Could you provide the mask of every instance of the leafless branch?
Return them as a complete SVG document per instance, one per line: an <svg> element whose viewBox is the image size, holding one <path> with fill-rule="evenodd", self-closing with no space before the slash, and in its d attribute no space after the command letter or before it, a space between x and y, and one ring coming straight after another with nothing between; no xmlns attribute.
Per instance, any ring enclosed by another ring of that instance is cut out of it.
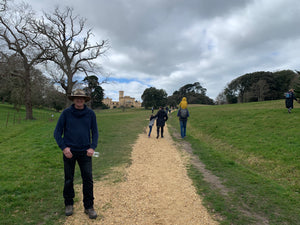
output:
<svg viewBox="0 0 300 225"><path fill-rule="evenodd" d="M66 90L67 94L71 94L73 86L77 81L73 81L73 77L78 73L84 73L87 77L91 73L95 73L95 65L93 61L106 52L109 48L108 41L106 40L101 41L100 43L91 44L92 30L88 28L85 33L86 19L73 15L73 9L68 7L62 11L57 7L52 14L44 13L44 17L40 20L35 22L33 26L40 34L42 34L49 44L48 48L50 50L47 56L49 60L56 64L65 75L64 82L60 82L62 86Z"/></svg>

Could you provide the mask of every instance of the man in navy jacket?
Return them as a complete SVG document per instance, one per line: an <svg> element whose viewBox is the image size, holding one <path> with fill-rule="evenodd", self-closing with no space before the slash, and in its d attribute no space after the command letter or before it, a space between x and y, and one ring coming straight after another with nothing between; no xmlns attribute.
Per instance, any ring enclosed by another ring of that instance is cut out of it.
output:
<svg viewBox="0 0 300 225"><path fill-rule="evenodd" d="M89 101L90 99L83 90L76 90L73 95L67 97L74 103L71 106L63 111L57 123L54 133L55 140L63 153L65 180L63 194L65 201L65 213L67 217L73 214L73 208L75 193L73 184L76 160L79 165L83 182L83 202L85 210L85 213L89 215L89 218L94 219L98 216L94 209L93 181L92 172L92 157L97 146L98 142L98 131L96 117L95 113L85 105L85 102Z"/></svg>
<svg viewBox="0 0 300 225"><path fill-rule="evenodd" d="M165 123L168 119L168 116L166 112L163 108L164 107L160 107L159 111L157 113L154 117L155 118L157 118L156 124L157 126L157 137L156 137L158 140L159 136L159 131L161 128L161 138L165 137L163 135Z"/></svg>

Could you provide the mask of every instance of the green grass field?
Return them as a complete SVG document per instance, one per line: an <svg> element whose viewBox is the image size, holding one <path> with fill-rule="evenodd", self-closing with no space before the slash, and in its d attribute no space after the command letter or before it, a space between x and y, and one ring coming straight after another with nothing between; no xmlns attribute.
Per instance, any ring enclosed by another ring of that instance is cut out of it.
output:
<svg viewBox="0 0 300 225"><path fill-rule="evenodd" d="M270 224L299 224L300 218L300 139L299 135L300 119L300 106L297 102L292 113L288 114L283 101L264 102L217 106L189 107L191 116L188 122L188 136L186 140L191 143L194 151L209 170L219 177L223 183L230 191L228 196L222 196L218 190L212 188L211 184L204 182L202 177L196 169L190 166L189 173L208 207L212 209L224 218L223 224L262 224L266 222ZM169 123L179 131L178 119L173 116Z"/></svg>
<svg viewBox="0 0 300 225"><path fill-rule="evenodd" d="M14 123L12 115L6 128L7 113L14 115L14 111L9 105L0 105L0 115L5 115L0 120L0 163L1 167L0 180L0 224L60 224L65 220L64 207L62 195L63 184L64 180L63 175L63 169L62 152L57 146L53 137L53 133L59 114L48 111L34 110L34 116L38 120L28 121L21 120ZM131 146L147 124L147 120L149 112L144 110L139 110L129 109L124 111L116 110L109 110L97 112L97 117L99 129L99 145L97 149L100 153L100 157L93 160L93 173L95 180L99 180L109 174L116 173L113 168L122 165L130 164L130 158ZM81 183L80 173L77 165L75 177L76 182ZM114 174L116 183L122 176L122 174ZM50 121L52 113L54 114L54 120ZM20 114L22 119L24 114ZM20 113L25 112L22 109Z"/></svg>
<svg viewBox="0 0 300 225"><path fill-rule="evenodd" d="M298 129L300 125L300 105L296 104L292 113L288 114L283 101L264 102L217 106L205 106L189 107L191 116L188 123L187 136L185 140L191 143L194 152L212 173L219 177L225 187L229 190L228 195L224 196L221 192L210 183L204 181L201 173L193 165L188 165L188 172L205 204L213 214L219 215L222 220L221 224L279 224L299 224L300 218L300 186L299 181L300 171L300 138L298 138ZM53 137L53 133L59 114L45 110L34 110L35 121L24 121L24 108L17 114L11 106L0 104L0 163L1 167L0 182L0 212L1 224L61 224L65 219L62 193L63 183L63 167L61 150L57 146ZM113 181L118 182L122 177L122 171L117 171L113 168L130 164L131 147L137 137L148 124L148 119L151 111L129 109L124 111L118 110L104 110L96 112L99 125L99 145L97 149L100 153L100 157L93 160L93 171L95 180L103 179L108 175L113 176ZM174 112L168 122L169 126L179 130L179 123ZM81 183L79 170L77 166L76 171L76 182Z"/></svg>

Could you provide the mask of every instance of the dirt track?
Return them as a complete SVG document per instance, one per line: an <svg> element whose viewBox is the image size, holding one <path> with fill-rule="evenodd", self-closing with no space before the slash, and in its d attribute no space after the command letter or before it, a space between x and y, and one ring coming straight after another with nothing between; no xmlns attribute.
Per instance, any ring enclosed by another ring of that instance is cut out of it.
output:
<svg viewBox="0 0 300 225"><path fill-rule="evenodd" d="M146 133L140 134L138 139L133 147L132 154L132 165L126 169L126 176L123 182L114 183L109 179L94 183L95 209L99 215L96 220L91 220L83 212L82 200L78 201L74 208L74 215L67 218L65 224L90 224L147 225L191 225L218 224L208 213L206 209L202 204L201 199L196 193L191 181L188 177L185 167L185 163L187 159L175 146L168 132L167 127L165 127L165 134L163 139L156 139L156 127L154 127L151 138L147 137ZM81 185L77 188L76 195L81 194Z"/></svg>

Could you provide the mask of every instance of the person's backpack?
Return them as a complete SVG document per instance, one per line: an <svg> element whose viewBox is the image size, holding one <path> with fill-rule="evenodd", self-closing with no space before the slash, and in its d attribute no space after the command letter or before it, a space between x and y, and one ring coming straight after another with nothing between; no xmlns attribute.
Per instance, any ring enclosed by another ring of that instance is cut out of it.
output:
<svg viewBox="0 0 300 225"><path fill-rule="evenodd" d="M186 119L188 114L188 113L187 109L180 109L180 116L181 118Z"/></svg>
<svg viewBox="0 0 300 225"><path fill-rule="evenodd" d="M288 98L286 99L292 98L292 93L290 92L286 92L285 94L285 98Z"/></svg>

